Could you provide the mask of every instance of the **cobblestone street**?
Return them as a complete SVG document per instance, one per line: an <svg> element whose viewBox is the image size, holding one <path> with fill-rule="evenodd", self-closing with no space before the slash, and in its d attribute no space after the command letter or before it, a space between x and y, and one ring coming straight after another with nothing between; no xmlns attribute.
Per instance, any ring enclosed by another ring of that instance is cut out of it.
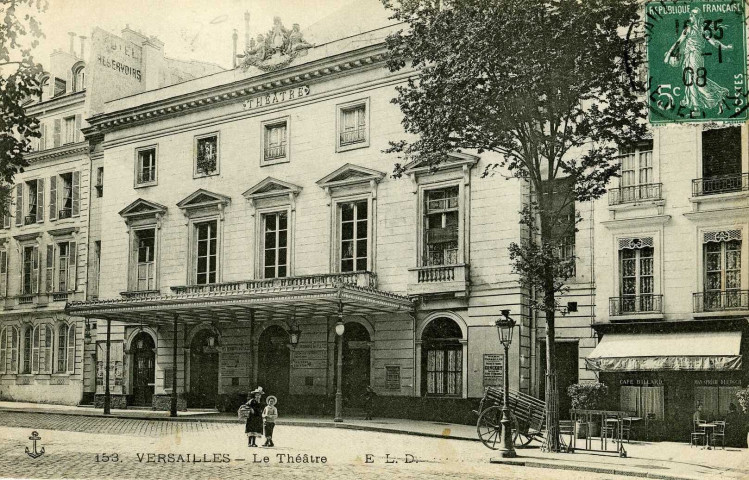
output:
<svg viewBox="0 0 749 480"><path fill-rule="evenodd" d="M265 476L276 478L382 478L388 476L401 479L418 478L505 478L509 479L574 478L579 480L615 477L575 472L546 471L540 469L492 465L487 462L492 453L478 443L390 434L323 428L279 426L274 437L277 448L247 448L242 425L204 422L174 422L25 413L3 413L0 419L0 469L3 477L31 478L241 478ZM46 453L38 459L27 457L25 447L32 448L31 430L37 430L41 439L37 448L44 447ZM326 457L326 463L304 463L304 454L309 462L312 457Z"/></svg>

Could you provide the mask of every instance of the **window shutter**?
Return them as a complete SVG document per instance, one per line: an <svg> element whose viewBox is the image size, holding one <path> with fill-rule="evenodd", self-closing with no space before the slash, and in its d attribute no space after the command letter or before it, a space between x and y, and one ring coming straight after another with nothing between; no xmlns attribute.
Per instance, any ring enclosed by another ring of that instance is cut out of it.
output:
<svg viewBox="0 0 749 480"><path fill-rule="evenodd" d="M59 147L61 144L61 119L57 118L59 119L54 119L53 147Z"/></svg>
<svg viewBox="0 0 749 480"><path fill-rule="evenodd" d="M16 185L16 226L22 226L24 221L23 216L23 183Z"/></svg>
<svg viewBox="0 0 749 480"><path fill-rule="evenodd" d="M51 245L47 245L46 252L46 270L45 274L46 286L46 291L49 293L53 292L54 278L54 245L50 244Z"/></svg>
<svg viewBox="0 0 749 480"><path fill-rule="evenodd" d="M46 123L44 122L40 122L40 133L41 135L39 139L38 150L44 150L46 147Z"/></svg>
<svg viewBox="0 0 749 480"><path fill-rule="evenodd" d="M69 242L68 249L68 280L67 284L68 291L77 291L77 247L76 242Z"/></svg>
<svg viewBox="0 0 749 480"><path fill-rule="evenodd" d="M80 171L75 171L72 175L72 216L79 216L80 212Z"/></svg>
<svg viewBox="0 0 749 480"><path fill-rule="evenodd" d="M53 175L50 179L50 186L49 209L49 220L56 220L57 216L57 177Z"/></svg>
<svg viewBox="0 0 749 480"><path fill-rule="evenodd" d="M81 124L82 116L81 114L76 114L75 117L75 126L74 141L78 142L82 140Z"/></svg>
<svg viewBox="0 0 749 480"><path fill-rule="evenodd" d="M32 284L32 292L35 294L39 292L39 283L40 279L39 270L40 263L39 254L40 254L38 246L34 246L32 254L32 276L31 280Z"/></svg>
<svg viewBox="0 0 749 480"><path fill-rule="evenodd" d="M75 368L75 356L76 334L76 324L74 323L69 327L68 336L67 367L67 371L70 373L74 373Z"/></svg>
<svg viewBox="0 0 749 480"><path fill-rule="evenodd" d="M8 211L4 213L3 218L3 228L5 229L9 229L11 225L11 208L12 203L9 199L7 206Z"/></svg>
<svg viewBox="0 0 749 480"><path fill-rule="evenodd" d="M45 179L41 178L37 180L37 198L36 219L37 223L43 222L44 218L44 204L45 206L44 197L44 180Z"/></svg>
<svg viewBox="0 0 749 480"><path fill-rule="evenodd" d="M8 260L7 251L3 250L4 251L0 251L0 295L7 296L7 262Z"/></svg>

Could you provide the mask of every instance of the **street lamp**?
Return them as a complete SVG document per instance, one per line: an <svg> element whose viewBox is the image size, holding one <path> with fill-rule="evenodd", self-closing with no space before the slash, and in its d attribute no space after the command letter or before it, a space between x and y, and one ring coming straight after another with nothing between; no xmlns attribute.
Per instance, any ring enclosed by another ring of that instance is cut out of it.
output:
<svg viewBox="0 0 749 480"><path fill-rule="evenodd" d="M339 297L338 312L338 320L335 326L335 330L337 338L337 389L335 397L335 413L334 422L342 422L342 363L342 340L345 330L345 326L343 322L343 304Z"/></svg>
<svg viewBox="0 0 749 480"><path fill-rule="evenodd" d="M509 357L508 352L512 339L513 331L515 326L515 322L509 315L511 310L501 310L502 317L496 320L495 324L497 329L500 343L504 346L503 379L504 386L503 393L502 418L500 422L502 426L502 431L499 449L500 456L504 458L513 458L517 456L513 443L511 428L511 422L509 414L509 368L508 361Z"/></svg>
<svg viewBox="0 0 749 480"><path fill-rule="evenodd" d="M301 331L299 327L295 321L291 326L289 330L289 340L292 347L296 347L299 341L301 335Z"/></svg>

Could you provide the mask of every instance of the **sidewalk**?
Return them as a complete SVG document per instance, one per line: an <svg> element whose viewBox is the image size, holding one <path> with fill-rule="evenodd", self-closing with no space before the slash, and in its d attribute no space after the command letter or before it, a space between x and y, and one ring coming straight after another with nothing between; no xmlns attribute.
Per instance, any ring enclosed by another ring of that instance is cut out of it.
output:
<svg viewBox="0 0 749 480"><path fill-rule="evenodd" d="M714 450L704 450L690 447L687 443L667 442L638 442L624 443L628 458L621 458L614 454L598 454L579 451L573 454L554 454L542 452L537 441L530 445L534 448L517 449L518 459L499 459L495 451L486 449L479 443L475 427L437 422L382 418L369 421L358 419L347 419L339 423L333 422L332 418L305 416L279 418L278 424L308 427L339 428L476 442L476 449L484 449L487 458L493 462L520 466L593 472L603 474L665 479L691 479L718 478L731 480L749 478L749 453L747 449L730 448ZM109 418L115 418L185 422L205 422L238 423L236 416L209 410L194 410L178 413L178 417L172 419L167 412L144 410L113 410ZM102 410L86 407L14 402L0 402L0 412L54 413L60 415L73 415L95 417L104 417Z"/></svg>

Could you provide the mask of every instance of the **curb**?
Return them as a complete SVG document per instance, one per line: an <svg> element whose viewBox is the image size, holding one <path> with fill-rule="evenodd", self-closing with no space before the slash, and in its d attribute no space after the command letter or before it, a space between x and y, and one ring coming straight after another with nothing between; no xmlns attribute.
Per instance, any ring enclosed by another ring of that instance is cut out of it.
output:
<svg viewBox="0 0 749 480"><path fill-rule="evenodd" d="M653 473L640 471L614 468L610 468L592 467L584 465L579 465L563 464L533 460L514 460L491 458L489 463L513 466L539 468L559 470L577 471L613 475L626 476L664 480L696 480L696 477L686 477Z"/></svg>
<svg viewBox="0 0 749 480"><path fill-rule="evenodd" d="M105 415L98 413L62 411L42 411L1 407L0 412L26 413L47 415L51 414L69 416L96 418L177 422L198 422L209 423L242 424L238 420L226 418L217 418L213 419L204 417L198 418L185 416L181 417L155 417L140 415L129 415L117 414ZM286 420L280 420L276 423L280 425L316 428L339 428L343 429L407 435L423 437L465 441L479 442L480 439L461 436L450 436L425 432L402 430L380 427L344 423Z"/></svg>

